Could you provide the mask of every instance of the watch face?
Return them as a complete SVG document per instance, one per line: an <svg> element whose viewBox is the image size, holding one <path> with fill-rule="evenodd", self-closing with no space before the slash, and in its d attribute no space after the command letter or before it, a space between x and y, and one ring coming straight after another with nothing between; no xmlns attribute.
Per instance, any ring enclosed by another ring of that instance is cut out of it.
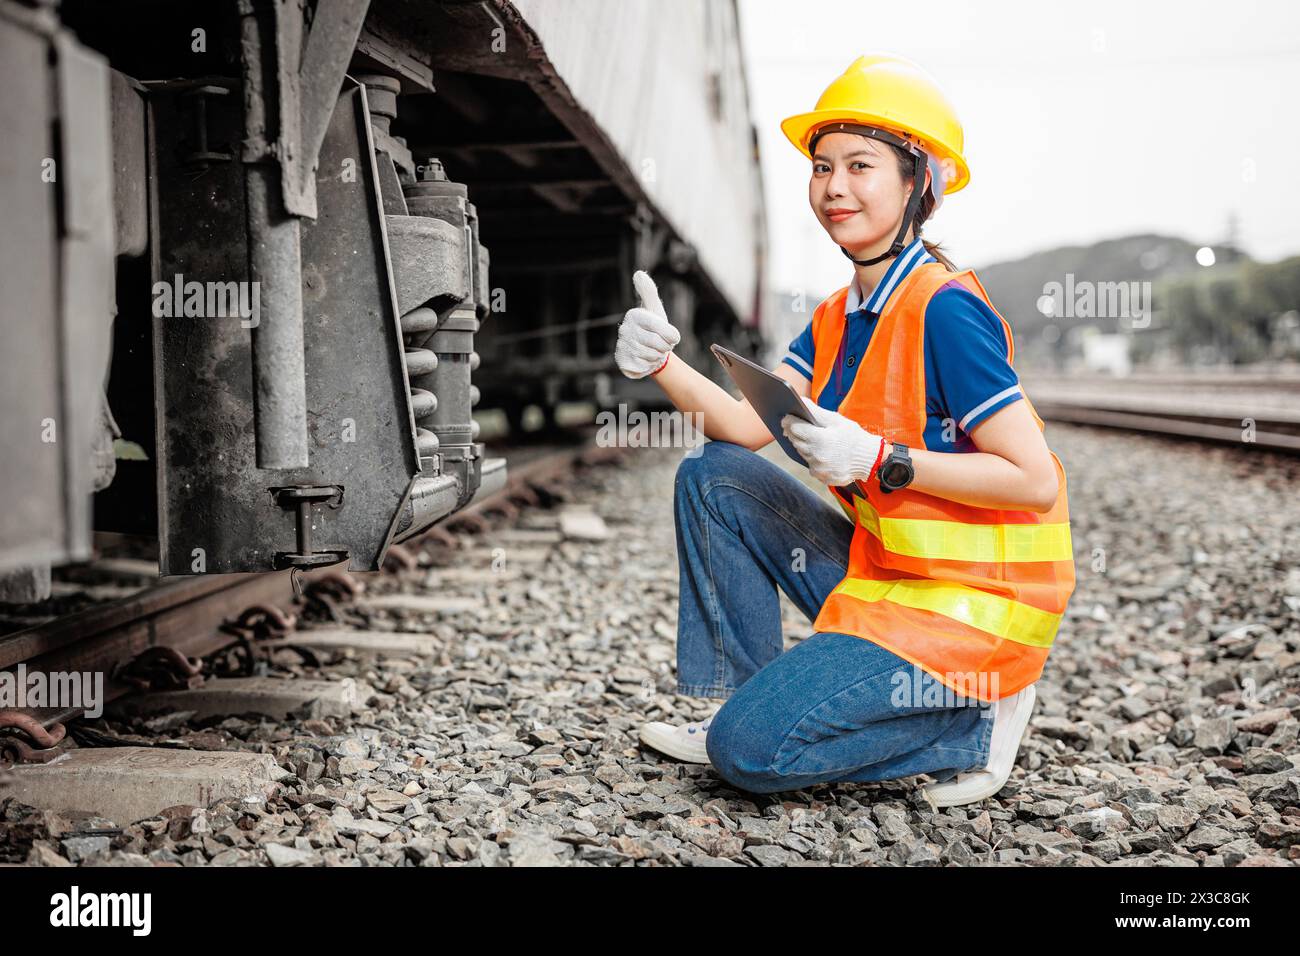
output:
<svg viewBox="0 0 1300 956"><path fill-rule="evenodd" d="M882 478L887 485L896 486L900 485L908 479L908 475L909 469L902 462L891 462L882 470Z"/></svg>

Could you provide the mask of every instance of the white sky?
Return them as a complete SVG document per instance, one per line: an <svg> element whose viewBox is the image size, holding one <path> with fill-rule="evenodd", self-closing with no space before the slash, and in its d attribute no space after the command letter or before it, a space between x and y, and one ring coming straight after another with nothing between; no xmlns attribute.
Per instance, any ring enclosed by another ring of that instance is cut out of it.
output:
<svg viewBox="0 0 1300 956"><path fill-rule="evenodd" d="M1237 213L1239 242L1250 255L1269 261L1300 251L1300 4L1294 2L1102 0L1087 3L967 2L886 3L852 0L739 0L753 117L758 129L768 206L772 287L830 290L849 283L852 267L817 222L806 198L810 163L780 134L780 119L813 108L821 91L861 53L880 51L909 56L936 77L963 120L971 179L926 226L926 238L943 242L959 265L975 267L1051 247L1143 232L1160 232L1210 244L1225 237L1229 213Z"/></svg>

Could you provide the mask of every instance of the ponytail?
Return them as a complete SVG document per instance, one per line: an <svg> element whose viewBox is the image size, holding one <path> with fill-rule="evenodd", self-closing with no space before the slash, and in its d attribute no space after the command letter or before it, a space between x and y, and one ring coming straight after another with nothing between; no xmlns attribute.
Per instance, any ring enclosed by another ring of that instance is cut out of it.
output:
<svg viewBox="0 0 1300 956"><path fill-rule="evenodd" d="M950 260L941 248L940 244L928 241L923 239L922 243L928 253L945 266L948 271L953 272L959 271L952 261ZM915 230L919 233L919 227Z"/></svg>

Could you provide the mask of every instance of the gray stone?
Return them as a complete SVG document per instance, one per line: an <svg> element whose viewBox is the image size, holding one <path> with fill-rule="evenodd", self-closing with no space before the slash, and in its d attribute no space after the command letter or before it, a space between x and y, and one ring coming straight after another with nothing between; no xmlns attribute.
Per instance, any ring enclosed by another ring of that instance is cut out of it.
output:
<svg viewBox="0 0 1300 956"><path fill-rule="evenodd" d="M293 631L287 640L292 645L319 650L350 650L362 654L373 654L383 656L428 656L437 653L442 643L431 635L418 633L374 631L340 628Z"/></svg>
<svg viewBox="0 0 1300 956"><path fill-rule="evenodd" d="M316 854L310 851L298 849L278 844L267 844L265 850L268 858L274 867L283 867L309 865L319 861Z"/></svg>
<svg viewBox="0 0 1300 956"><path fill-rule="evenodd" d="M58 867L68 867L74 865L70 860L61 855L48 841L38 839L33 842L26 861L26 865L31 866Z"/></svg>
<svg viewBox="0 0 1300 956"><path fill-rule="evenodd" d="M1156 822L1162 830L1179 834L1185 834L1199 821L1199 814L1193 810L1187 808L1174 806L1158 806L1155 811Z"/></svg>
<svg viewBox="0 0 1300 956"><path fill-rule="evenodd" d="M1233 840L1234 834L1225 829L1215 826L1200 826L1190 832L1182 841L1183 845L1191 850L1213 850Z"/></svg>
<svg viewBox="0 0 1300 956"><path fill-rule="evenodd" d="M1028 817L1055 818L1063 816L1069 810L1068 805L1064 800L1048 799L1020 805L1020 812Z"/></svg>
<svg viewBox="0 0 1300 956"><path fill-rule="evenodd" d="M1281 822L1267 821L1259 825L1255 837L1259 844L1263 846L1285 848L1300 845L1300 825L1294 822Z"/></svg>
<svg viewBox="0 0 1300 956"><path fill-rule="evenodd" d="M512 835L509 845L509 865L513 867L547 867L564 865L559 854L564 845L550 838L546 833L524 832Z"/></svg>
<svg viewBox="0 0 1300 956"><path fill-rule="evenodd" d="M798 858L797 854L777 846L767 845L746 846L744 853L762 866L781 866L789 864Z"/></svg>
<svg viewBox="0 0 1300 956"><path fill-rule="evenodd" d="M881 805L874 808L874 812L879 826L879 836L883 842L897 842L909 840L914 836L913 831L906 821L906 812L899 808Z"/></svg>
<svg viewBox="0 0 1300 956"><path fill-rule="evenodd" d="M204 806L223 798L262 804L274 792L276 775L282 772L270 755L239 752L205 752L158 748L116 747L97 749L74 749L46 764L15 766L8 794L27 804L45 809L89 811L119 823L128 823L157 815L162 809L179 805Z"/></svg>
<svg viewBox="0 0 1300 956"><path fill-rule="evenodd" d="M391 593L369 597L359 603L359 609L365 611L384 611L411 614L455 615L480 610L483 606L483 602L476 598L437 594L413 594Z"/></svg>
<svg viewBox="0 0 1300 956"><path fill-rule="evenodd" d="M590 511L567 506L560 511L560 531L565 538L586 541L605 541L609 536L609 531L600 515Z"/></svg>
<svg viewBox="0 0 1300 956"><path fill-rule="evenodd" d="M1033 718L1031 722L1033 729L1047 737L1058 739L1068 742L1083 741L1089 740L1091 735L1089 729L1065 718L1059 717L1044 716Z"/></svg>
<svg viewBox="0 0 1300 956"><path fill-rule="evenodd" d="M85 862L98 856L107 853L110 847L110 839L105 836L88 836L84 837L72 837L62 841L61 846L69 861L74 864Z"/></svg>
<svg viewBox="0 0 1300 956"><path fill-rule="evenodd" d="M281 719L293 712L306 709L314 716L348 716L362 710L371 693L367 686L350 678L339 681L309 680L305 679L285 680L264 677L212 678L196 689L156 692L125 698L117 708L124 712L138 714L185 710L193 712L197 718L250 713Z"/></svg>
<svg viewBox="0 0 1300 956"><path fill-rule="evenodd" d="M1196 729L1193 739L1193 745L1204 752L1210 754L1220 754L1224 752L1235 734L1235 728L1231 719L1226 717L1206 719Z"/></svg>
<svg viewBox="0 0 1300 956"><path fill-rule="evenodd" d="M1123 814L1108 807L1099 808L1065 816L1058 821L1076 834L1090 840L1096 840L1112 832L1123 829L1127 824Z"/></svg>
<svg viewBox="0 0 1300 956"><path fill-rule="evenodd" d="M1289 759L1283 754L1270 749L1255 747L1249 747L1246 752L1243 762L1245 770L1251 773L1271 773L1286 772L1294 769Z"/></svg>

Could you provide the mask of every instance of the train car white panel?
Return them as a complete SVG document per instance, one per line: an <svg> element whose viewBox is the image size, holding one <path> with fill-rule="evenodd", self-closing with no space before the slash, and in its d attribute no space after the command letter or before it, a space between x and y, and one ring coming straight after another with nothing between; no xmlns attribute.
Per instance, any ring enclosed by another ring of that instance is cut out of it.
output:
<svg viewBox="0 0 1300 956"><path fill-rule="evenodd" d="M677 233L694 245L703 265L745 325L758 320L757 286L765 232L761 178L754 145L736 7L731 0L515 0L514 6L537 33L552 64L577 99L603 129Z"/></svg>

